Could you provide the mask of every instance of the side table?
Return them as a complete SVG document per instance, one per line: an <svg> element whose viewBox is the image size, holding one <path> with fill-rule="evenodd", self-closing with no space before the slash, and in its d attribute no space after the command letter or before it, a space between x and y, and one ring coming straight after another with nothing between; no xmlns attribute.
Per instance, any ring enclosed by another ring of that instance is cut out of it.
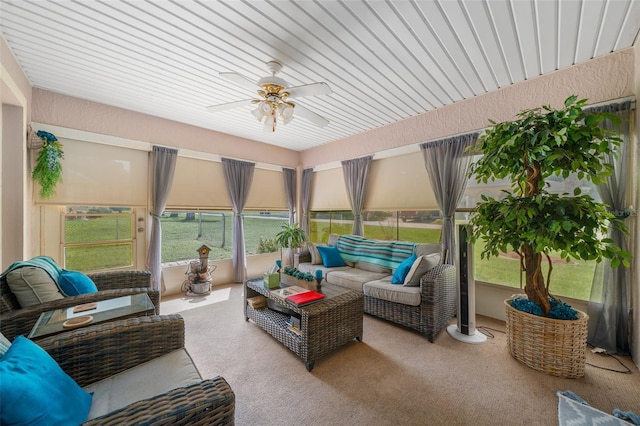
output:
<svg viewBox="0 0 640 426"><path fill-rule="evenodd" d="M83 325L92 325L98 323L146 315L153 315L156 310L147 293L139 293L132 295L126 296L95 302L95 308L80 312L74 313L74 307L64 308L42 313L28 336L30 338L39 338L67 331L71 328L65 328L63 324L68 320L76 317L87 316L93 317L91 321Z"/></svg>

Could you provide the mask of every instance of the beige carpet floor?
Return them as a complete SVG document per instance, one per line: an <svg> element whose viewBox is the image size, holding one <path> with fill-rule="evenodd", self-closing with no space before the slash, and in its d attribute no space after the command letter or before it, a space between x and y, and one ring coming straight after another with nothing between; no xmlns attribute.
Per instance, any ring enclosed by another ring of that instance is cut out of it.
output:
<svg viewBox="0 0 640 426"><path fill-rule="evenodd" d="M445 330L438 335L433 344L414 331L365 315L363 342L355 341L316 362L313 372L307 372L302 362L290 351L253 323L244 321L242 285L236 284L219 288L206 298L184 299L179 304L162 306L180 311L186 322L186 346L204 377L224 376L236 394L236 425L557 425L557 390L571 390L595 407L609 413L615 408L640 413L640 374L630 358L588 353L586 373L582 379L561 379L534 371L509 356L503 331L504 323L481 316L477 318L478 329L494 334L483 344L475 345L460 342L450 337ZM625 366L631 373L619 373L610 370L624 371Z"/></svg>

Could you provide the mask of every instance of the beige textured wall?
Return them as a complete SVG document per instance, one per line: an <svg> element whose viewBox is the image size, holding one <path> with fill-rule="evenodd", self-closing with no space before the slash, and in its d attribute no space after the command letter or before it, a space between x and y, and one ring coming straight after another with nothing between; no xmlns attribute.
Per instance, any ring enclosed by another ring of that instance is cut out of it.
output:
<svg viewBox="0 0 640 426"><path fill-rule="evenodd" d="M344 139L302 151L301 156L303 168L341 160L355 158L385 150L439 139L484 128L488 125L488 120L502 121L510 119L521 110L547 104L558 107L570 94L576 94L582 98L588 98L590 103L597 103L632 95L636 92L633 76L634 56L633 48L596 59L472 98Z"/></svg>
<svg viewBox="0 0 640 426"><path fill-rule="evenodd" d="M67 96L34 88L32 99L32 121L113 136L160 145L186 149L228 157L264 163L295 167L299 164L299 156L298 152L181 123L123 109Z"/></svg>
<svg viewBox="0 0 640 426"><path fill-rule="evenodd" d="M1 181L8 183L2 187L2 255L2 265L8 265L18 260L22 260L25 249L25 239L23 233L25 229L23 212L25 208L23 185L9 184L15 182L21 183L24 179L25 167L24 162L13 162L13 158L23 158L23 145L19 142L23 141L22 130L23 107L13 105L3 104L2 109L2 132L1 140L9 142L2 144L2 166Z"/></svg>
<svg viewBox="0 0 640 426"><path fill-rule="evenodd" d="M0 230L0 257L3 269L11 262L28 255L33 243L33 237L32 227L25 225L31 215L32 209L31 199L32 189L31 181L25 172L27 168L26 127L30 117L30 111L29 104L32 92L31 86L26 77L18 65L4 38L0 37L0 99L2 107L0 122L0 162L2 169L0 176L0 222L2 226Z"/></svg>

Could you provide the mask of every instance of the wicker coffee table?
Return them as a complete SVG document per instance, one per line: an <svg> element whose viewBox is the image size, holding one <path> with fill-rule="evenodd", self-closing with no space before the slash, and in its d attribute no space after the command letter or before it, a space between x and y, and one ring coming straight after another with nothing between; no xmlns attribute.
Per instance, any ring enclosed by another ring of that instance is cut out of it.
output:
<svg viewBox="0 0 640 426"><path fill-rule="evenodd" d="M312 370L316 360L349 342L354 339L362 341L364 303L362 294L357 292L328 285L322 285L322 292L327 298L310 305L299 307L288 304L272 294L269 289L264 287L262 277L245 281L244 304L245 320L251 320L295 353L305 364L308 371ZM258 295L262 295L269 299L279 307L286 308L295 316L300 318L300 334L291 331L287 322L291 315L271 309L266 307L255 309L247 303L247 299Z"/></svg>

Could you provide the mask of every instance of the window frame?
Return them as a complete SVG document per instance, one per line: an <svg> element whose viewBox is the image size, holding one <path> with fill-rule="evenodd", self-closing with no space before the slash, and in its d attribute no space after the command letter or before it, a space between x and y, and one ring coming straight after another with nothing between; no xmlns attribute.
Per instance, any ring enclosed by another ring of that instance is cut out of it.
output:
<svg viewBox="0 0 640 426"><path fill-rule="evenodd" d="M120 208L129 212L97 213L86 213L75 211L68 211L70 209L81 207L76 205L66 205L60 216L61 223L60 228L61 236L60 240L61 254L63 268L67 268L67 249L95 247L104 247L125 245L129 245L130 249L129 257L131 261L129 264L103 268L82 270L84 272L93 272L137 268L137 256L136 219L137 215L136 208L132 206L110 206L109 209ZM108 216L113 217L125 217L129 219L131 233L129 238L121 239L111 239L102 241L82 242L67 242L67 218L79 216L87 218ZM86 206L90 209L99 207L101 206Z"/></svg>

